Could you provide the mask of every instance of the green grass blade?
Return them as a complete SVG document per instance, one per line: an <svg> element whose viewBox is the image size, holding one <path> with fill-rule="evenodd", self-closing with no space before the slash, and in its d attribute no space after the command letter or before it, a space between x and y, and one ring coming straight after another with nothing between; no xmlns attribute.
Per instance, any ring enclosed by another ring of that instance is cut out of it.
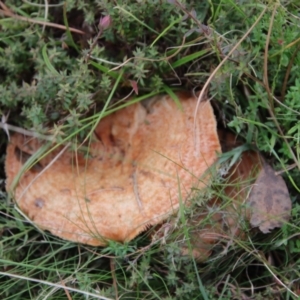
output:
<svg viewBox="0 0 300 300"><path fill-rule="evenodd" d="M163 88L166 93L174 100L178 107L179 108L182 110L182 106L178 97L174 92L172 89L165 85L164 84Z"/></svg>
<svg viewBox="0 0 300 300"><path fill-rule="evenodd" d="M54 67L50 61L47 51L47 44L45 44L42 49L42 56L47 67L50 72L54 74L52 75L59 75L59 73Z"/></svg>
<svg viewBox="0 0 300 300"><path fill-rule="evenodd" d="M67 36L72 47L79 53L80 51L78 47L74 41L73 37L69 29L69 26L67 16L66 7L66 3L64 3L63 8L63 17L64 25L65 25L67 30L66 31Z"/></svg>
<svg viewBox="0 0 300 300"><path fill-rule="evenodd" d="M208 52L208 49L204 49L204 50L199 51L188 55L178 60L171 64L172 68L176 68L183 65L188 63L204 55Z"/></svg>
<svg viewBox="0 0 300 300"><path fill-rule="evenodd" d="M119 73L114 71L109 71L110 69L100 64L93 61L89 61L91 62L89 63L100 71L116 80L119 78ZM123 78L119 79L122 81L123 81Z"/></svg>

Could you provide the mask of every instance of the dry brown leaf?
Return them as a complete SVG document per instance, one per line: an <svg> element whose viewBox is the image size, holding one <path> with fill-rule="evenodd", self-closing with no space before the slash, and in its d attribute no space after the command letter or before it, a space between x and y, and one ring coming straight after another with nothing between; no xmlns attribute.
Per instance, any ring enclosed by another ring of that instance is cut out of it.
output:
<svg viewBox="0 0 300 300"><path fill-rule="evenodd" d="M258 227L263 233L267 233L274 228L282 226L284 222L288 221L291 213L291 202L286 184L280 175L276 175L272 167L267 164L259 153L253 150L244 152L241 157L240 161L235 164L231 169L229 173L229 184L224 191L227 197L232 198L232 205L226 208L226 213L236 211L231 220L227 216L228 229L232 228L230 224L237 226L236 220L239 216L238 207L244 203L251 207L251 211L245 210L239 212L245 214L245 219L250 220L250 224L254 227ZM219 131L219 135L222 146L223 152L230 150L242 143L233 135L225 131Z"/></svg>
<svg viewBox="0 0 300 300"><path fill-rule="evenodd" d="M291 203L286 185L281 176L277 176L272 168L264 162L264 158L256 151L250 150L242 153L240 158L230 169L226 178L226 185L221 196L214 198L207 202L205 207L202 208L201 214L194 217L189 221L189 225L194 229L190 234L190 242L192 246L192 254L198 261L205 261L210 255L212 248L221 240L229 242L238 237L244 239L246 235L242 225L245 221L249 221L253 227L259 227L262 232L266 233L275 228L280 226L290 218ZM223 152L229 151L243 143L236 136L229 132L224 130L218 130ZM185 255L189 253L187 246L183 244L181 253Z"/></svg>
<svg viewBox="0 0 300 300"><path fill-rule="evenodd" d="M221 241L230 243L234 238L245 238L246 234L241 225L250 219L250 211L246 204L247 198L252 185L257 177L262 167L262 159L258 152L254 151L244 151L240 158L230 169L226 177L225 187L222 191L220 197L215 197L209 201L202 207L197 210L201 210L191 218L188 223L193 230L190 230L190 242L192 246L192 254L197 261L203 261L207 260L216 244ZM223 152L229 151L238 146L242 145L242 142L234 135L230 132L225 130L218 130L218 135L221 142ZM189 251L185 241L182 246L182 255L188 255Z"/></svg>
<svg viewBox="0 0 300 300"><path fill-rule="evenodd" d="M203 188L207 183L207 178L203 178L203 173L217 160L217 152L221 152L219 141L216 130L216 121L210 102L201 101L194 124L194 114L198 99L190 94L179 93L178 97L182 106L181 110L169 96L154 97L146 102L146 107L138 102L101 120L95 131L96 138L89 146L88 158L81 152L66 150L59 157L55 158L62 148L58 148L49 155L43 158L33 167L22 175L15 189L12 189L13 180L20 172L24 164L43 144L39 140L26 137L20 134L14 134L8 147L6 161L7 189L13 196L20 209L40 228L48 230L62 238L92 245L105 245L108 240L121 241L129 241L150 225L158 224L178 210L180 200L184 201L190 196L192 187Z"/></svg>
<svg viewBox="0 0 300 300"><path fill-rule="evenodd" d="M250 222L253 227L258 227L263 233L267 233L271 230L277 227L280 227L289 220L291 212L291 206L292 206L287 187L283 179L280 175L276 175L271 166L264 164L263 168L257 178L249 196L248 202L252 209Z"/></svg>

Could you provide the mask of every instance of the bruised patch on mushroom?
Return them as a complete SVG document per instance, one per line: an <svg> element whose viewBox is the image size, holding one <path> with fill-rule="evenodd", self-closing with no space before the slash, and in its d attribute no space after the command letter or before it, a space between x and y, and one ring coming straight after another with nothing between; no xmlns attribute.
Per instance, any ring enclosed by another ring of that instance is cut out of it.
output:
<svg viewBox="0 0 300 300"><path fill-rule="evenodd" d="M43 208L45 204L45 200L42 198L36 198L34 201L34 205L38 208Z"/></svg>

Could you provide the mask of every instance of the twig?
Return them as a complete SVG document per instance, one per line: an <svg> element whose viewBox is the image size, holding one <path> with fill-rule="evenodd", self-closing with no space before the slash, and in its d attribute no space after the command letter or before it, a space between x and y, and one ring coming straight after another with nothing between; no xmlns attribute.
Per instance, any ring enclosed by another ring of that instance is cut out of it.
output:
<svg viewBox="0 0 300 300"><path fill-rule="evenodd" d="M282 85L281 94L281 102L284 102L287 86L288 81L293 64L300 49L300 45L299 43L295 50L291 58L287 67L287 68L284 80Z"/></svg>
<svg viewBox="0 0 300 300"><path fill-rule="evenodd" d="M283 283L284 282L280 280L278 276L274 273L265 261L263 258L262 261L264 265L272 275L277 283L283 287L290 293L298 299L299 295L298 295L291 290L287 285Z"/></svg>
<svg viewBox="0 0 300 300"><path fill-rule="evenodd" d="M98 33L92 44L85 60L86 64L87 63L91 55L92 51L96 45L98 41L98 40L101 36L103 32L104 31L100 28Z"/></svg>
<svg viewBox="0 0 300 300"><path fill-rule="evenodd" d="M267 92L269 105L271 107L268 109L272 110L273 113L274 111L274 103L271 90L269 85L268 76L268 52L270 41L272 29L274 22L275 15L277 10L277 5L275 5L272 13L268 31L266 39L264 55L264 66L263 81Z"/></svg>
<svg viewBox="0 0 300 300"><path fill-rule="evenodd" d="M133 180L133 186L135 197L136 199L140 210L144 209L143 208L142 202L139 195L137 180L136 172L134 172L132 176Z"/></svg>
<svg viewBox="0 0 300 300"><path fill-rule="evenodd" d="M6 131L7 129L9 130L23 134L27 136L29 136L33 137L38 138L52 142L55 140L54 136L49 136L45 135L35 132L24 129L13 125L8 124L4 122L0 122L0 128Z"/></svg>
<svg viewBox="0 0 300 300"><path fill-rule="evenodd" d="M287 172L288 171L289 171L295 168L296 167L298 167L298 164L297 163L293 163L293 164L287 167L283 170L276 171L275 174L277 176Z"/></svg>
<svg viewBox="0 0 300 300"><path fill-rule="evenodd" d="M9 13L11 12L7 6L1 1L0 2L0 7L5 11Z"/></svg>
<svg viewBox="0 0 300 300"><path fill-rule="evenodd" d="M194 127L195 129L196 125L197 112L199 108L200 103L204 96L205 92L213 78L226 61L227 61L234 52L246 38L254 28L261 19L267 10L269 8L266 6L257 19L248 30L244 35L231 50L224 58L219 64L216 68L211 74L204 85L198 97L197 105L196 106L194 116ZM196 132L195 130L194 139L196 142Z"/></svg>
<svg viewBox="0 0 300 300"><path fill-rule="evenodd" d="M113 281L113 286L115 290L115 299L117 300L119 299L118 294L117 282L115 268L115 258L110 258L110 265L111 273Z"/></svg>
<svg viewBox="0 0 300 300"><path fill-rule="evenodd" d="M66 290L72 291L76 293L85 295L85 297L86 297L90 296L92 299L111 300L113 299L109 298L99 295L78 289L66 286L48 281L46 281L29 277L24 276L11 273L7 272L0 272L0 275L5 276L7 276L13 278L17 278L22 280L34 282L46 285L46 286L50 286Z"/></svg>
<svg viewBox="0 0 300 300"><path fill-rule="evenodd" d="M47 26L60 29L66 31L67 30L66 26L57 24L56 23L41 21L38 20L17 15L9 11L0 9L0 15L4 15L5 16L14 18L14 19L40 25ZM82 31L74 28L69 28L70 31L76 33L84 35L86 33ZM1 2L0 2L1 5L3 3ZM2 5L1 6L2 8Z"/></svg>
<svg viewBox="0 0 300 300"><path fill-rule="evenodd" d="M72 298L69 291L66 289L65 281L62 279L61 280L61 284L64 288L64 290L66 294L68 300L72 300Z"/></svg>
<svg viewBox="0 0 300 300"><path fill-rule="evenodd" d="M16 199L17 204L19 201L27 191L34 182L45 172L54 164L57 160L66 150L70 145L70 143L68 143L55 157L41 172L37 174L37 175L26 187L22 192L18 199ZM22 170L21 171L22 173Z"/></svg>

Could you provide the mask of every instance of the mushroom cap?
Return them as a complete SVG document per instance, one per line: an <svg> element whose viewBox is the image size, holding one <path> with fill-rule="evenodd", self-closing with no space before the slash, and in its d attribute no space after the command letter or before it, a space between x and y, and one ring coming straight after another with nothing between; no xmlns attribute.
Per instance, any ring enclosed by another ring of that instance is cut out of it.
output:
<svg viewBox="0 0 300 300"><path fill-rule="evenodd" d="M180 205L186 201L192 192L192 188L203 188L207 184L209 176L202 176L217 159L217 152L221 152L216 126L215 117L210 102L202 101L198 108L195 123L194 116L197 103L196 97L186 93L178 93L181 109L168 95L156 96L143 103L137 103L114 113L101 120L94 133L94 139L87 145L88 153L84 153L80 147L75 151L69 149L65 150L60 146L41 159L30 168L22 172L23 164L45 143L34 138L30 138L18 133L13 135L7 148L6 167L7 180L6 185L7 191L11 193L20 209L39 227L67 240L93 245L104 245L110 240L122 242L131 240L150 225L158 224L177 211ZM16 185L12 182L18 176L20 177Z"/></svg>

